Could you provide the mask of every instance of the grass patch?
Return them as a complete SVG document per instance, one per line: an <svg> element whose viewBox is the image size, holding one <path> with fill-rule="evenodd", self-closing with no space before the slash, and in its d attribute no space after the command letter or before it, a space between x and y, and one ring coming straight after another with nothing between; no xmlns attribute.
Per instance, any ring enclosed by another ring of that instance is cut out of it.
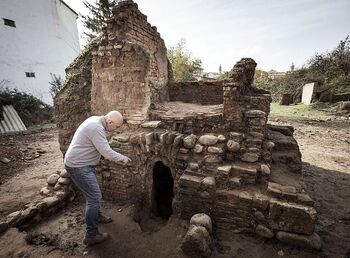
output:
<svg viewBox="0 0 350 258"><path fill-rule="evenodd" d="M271 109L269 116L269 120L273 119L296 120L324 120L322 121L328 120L335 117L324 109L327 108L323 105L316 104L308 105L301 104L291 105L280 105L277 103L271 103L270 107Z"/></svg>

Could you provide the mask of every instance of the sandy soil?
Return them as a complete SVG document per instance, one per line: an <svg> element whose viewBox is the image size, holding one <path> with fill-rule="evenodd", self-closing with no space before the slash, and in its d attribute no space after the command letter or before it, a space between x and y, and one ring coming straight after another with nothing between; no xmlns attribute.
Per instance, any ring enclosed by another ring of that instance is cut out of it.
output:
<svg viewBox="0 0 350 258"><path fill-rule="evenodd" d="M323 241L323 248L320 252L312 251L283 244L275 240L266 240L255 236L223 232L215 232L216 249L212 256L221 258L238 257L350 257L350 128L349 123L336 121L320 122L307 121L288 123L296 128L295 136L299 143L303 156L303 176L302 180L310 194L316 202L315 206L319 214L317 226L317 230ZM113 223L101 226L101 230L111 233L111 239L102 245L89 248L85 248L81 242L84 232L83 211L84 207L83 200L79 197L60 213L25 232L20 232L16 229L10 229L0 237L0 257L159 257L183 257L179 249L179 245L188 227L188 222L171 217L169 221L163 221L150 217L144 220L142 227L131 219L133 207L123 207L107 202L103 203L103 211L114 219ZM2 182L0 189L0 216L4 216L37 196L39 189L45 185L45 179L47 175L62 169L62 163L61 154L58 149L57 136L54 131L45 131L38 134L13 137L11 146L5 152L3 147L9 140L2 137L0 141L1 146L0 157L7 153L15 153L24 146L31 146L47 151L28 163L22 159L15 159L7 164L0 164L1 171L0 178Z"/></svg>

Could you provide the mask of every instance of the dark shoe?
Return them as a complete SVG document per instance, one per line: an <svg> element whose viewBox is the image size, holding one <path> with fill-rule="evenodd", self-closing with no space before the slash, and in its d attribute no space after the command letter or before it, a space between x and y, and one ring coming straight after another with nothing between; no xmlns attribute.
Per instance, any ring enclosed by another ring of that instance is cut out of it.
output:
<svg viewBox="0 0 350 258"><path fill-rule="evenodd" d="M85 237L83 240L83 244L88 245L86 246L90 246L101 243L108 239L109 238L109 234L107 233L99 233L95 236L91 237Z"/></svg>
<svg viewBox="0 0 350 258"><path fill-rule="evenodd" d="M107 224L111 222L112 222L112 218L104 216L105 215L99 214L98 221L98 223L103 224Z"/></svg>

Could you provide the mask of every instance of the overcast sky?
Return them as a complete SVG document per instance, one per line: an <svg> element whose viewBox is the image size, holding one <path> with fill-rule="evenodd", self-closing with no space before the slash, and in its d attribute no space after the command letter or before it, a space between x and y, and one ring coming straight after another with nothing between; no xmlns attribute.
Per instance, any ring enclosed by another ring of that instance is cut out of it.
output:
<svg viewBox="0 0 350 258"><path fill-rule="evenodd" d="M280 71L288 70L293 61L296 67L301 67L313 55L317 52L321 53L335 47L338 42L350 34L350 0L201 0L178 0L174 1L156 0L136 0L141 11L148 16L148 22L157 27L168 48L174 45L182 38L187 39L187 45L193 57L201 59L205 71L217 71L220 63L224 70L230 70L235 62L242 57L252 57L258 63L258 67L264 70L274 69ZM65 0L66 3L79 13L86 13L81 0ZM78 25L80 32L83 29L79 21Z"/></svg>

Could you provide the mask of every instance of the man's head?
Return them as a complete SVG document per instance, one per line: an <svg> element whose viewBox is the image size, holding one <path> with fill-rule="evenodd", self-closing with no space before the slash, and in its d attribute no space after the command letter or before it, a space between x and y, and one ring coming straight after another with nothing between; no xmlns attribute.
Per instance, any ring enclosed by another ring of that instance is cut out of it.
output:
<svg viewBox="0 0 350 258"><path fill-rule="evenodd" d="M110 111L109 113L104 116L106 121L107 129L107 131L112 131L119 127L123 124L123 118L122 114L118 111Z"/></svg>

